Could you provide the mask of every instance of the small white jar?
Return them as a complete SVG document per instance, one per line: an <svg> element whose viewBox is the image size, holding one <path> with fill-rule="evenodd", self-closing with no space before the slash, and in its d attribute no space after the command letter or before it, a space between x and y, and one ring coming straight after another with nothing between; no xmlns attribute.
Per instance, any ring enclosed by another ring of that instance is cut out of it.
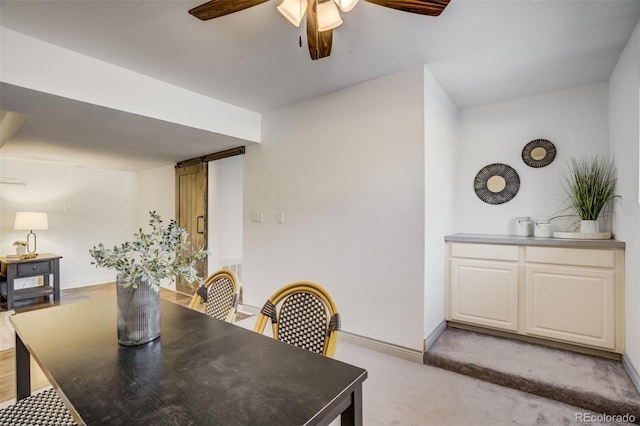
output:
<svg viewBox="0 0 640 426"><path fill-rule="evenodd" d="M518 236L530 236L530 226L531 222L530 217L516 217L515 224L515 234Z"/></svg>
<svg viewBox="0 0 640 426"><path fill-rule="evenodd" d="M535 218L534 221L534 236L536 237L547 238L551 237L551 228L550 219L546 218Z"/></svg>

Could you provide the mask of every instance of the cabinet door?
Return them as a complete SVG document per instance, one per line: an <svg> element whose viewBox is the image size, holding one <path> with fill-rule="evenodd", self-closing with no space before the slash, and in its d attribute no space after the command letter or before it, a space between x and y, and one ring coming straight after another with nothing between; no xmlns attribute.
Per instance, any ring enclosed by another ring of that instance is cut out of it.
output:
<svg viewBox="0 0 640 426"><path fill-rule="evenodd" d="M513 331L518 331L518 264L514 262L494 262L464 259L451 259L451 282L451 303L450 308L451 320L459 321Z"/></svg>
<svg viewBox="0 0 640 426"><path fill-rule="evenodd" d="M615 349L615 313L614 272L610 270L534 265L527 264L526 268L525 289L525 332L529 334L609 349Z"/></svg>

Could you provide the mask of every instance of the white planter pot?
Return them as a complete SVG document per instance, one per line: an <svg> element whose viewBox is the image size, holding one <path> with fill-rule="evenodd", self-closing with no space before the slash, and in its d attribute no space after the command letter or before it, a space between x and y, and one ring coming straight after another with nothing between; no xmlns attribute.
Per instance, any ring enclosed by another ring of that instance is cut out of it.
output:
<svg viewBox="0 0 640 426"><path fill-rule="evenodd" d="M599 230L597 221L593 220L582 220L580 224L580 233L598 233Z"/></svg>

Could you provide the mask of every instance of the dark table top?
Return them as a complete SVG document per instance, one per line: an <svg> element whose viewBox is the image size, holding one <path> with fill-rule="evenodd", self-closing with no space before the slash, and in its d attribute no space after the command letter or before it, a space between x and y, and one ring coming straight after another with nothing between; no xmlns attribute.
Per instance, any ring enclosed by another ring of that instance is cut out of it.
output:
<svg viewBox="0 0 640 426"><path fill-rule="evenodd" d="M16 331L63 399L70 403L87 425L117 424L138 425L291 425L316 424L338 397L348 395L367 377L366 370L280 342L161 299L161 337L149 344L137 347L120 346L117 342L116 319L116 300L114 296L18 314L12 318Z"/></svg>

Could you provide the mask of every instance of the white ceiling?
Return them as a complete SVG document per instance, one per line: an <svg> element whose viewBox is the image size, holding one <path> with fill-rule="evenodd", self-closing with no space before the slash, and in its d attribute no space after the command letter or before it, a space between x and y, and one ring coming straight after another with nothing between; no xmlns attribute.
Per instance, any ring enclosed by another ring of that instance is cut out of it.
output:
<svg viewBox="0 0 640 426"><path fill-rule="evenodd" d="M377 77L425 63L457 106L463 108L607 80L620 54L640 17L640 0L453 0L440 17L429 17L401 12L362 1L350 12L343 15L344 24L335 30L331 57L310 61L306 47L298 48L299 31L276 11L277 0L272 0L241 12L203 22L186 12L203 1L104 1L12 1L0 0L0 24L4 27L253 111L261 112L328 93ZM202 131L186 128L189 142L197 153ZM131 156L145 155L145 141L137 141ZM69 137L68 146L83 145L86 139ZM31 129L30 137L44 137L46 129ZM94 147L90 150L114 153L117 147ZM28 120L13 138L20 138L30 124ZM120 127L119 139L126 142L125 128ZM126 120L136 132L136 118ZM166 159L177 161L174 153L166 152ZM85 120L78 107L76 120ZM49 125L60 120L53 116L47 120ZM106 136L110 129L98 128ZM94 114L97 107L87 109ZM212 135L218 142L221 135ZM2 150L11 146L11 139Z"/></svg>

